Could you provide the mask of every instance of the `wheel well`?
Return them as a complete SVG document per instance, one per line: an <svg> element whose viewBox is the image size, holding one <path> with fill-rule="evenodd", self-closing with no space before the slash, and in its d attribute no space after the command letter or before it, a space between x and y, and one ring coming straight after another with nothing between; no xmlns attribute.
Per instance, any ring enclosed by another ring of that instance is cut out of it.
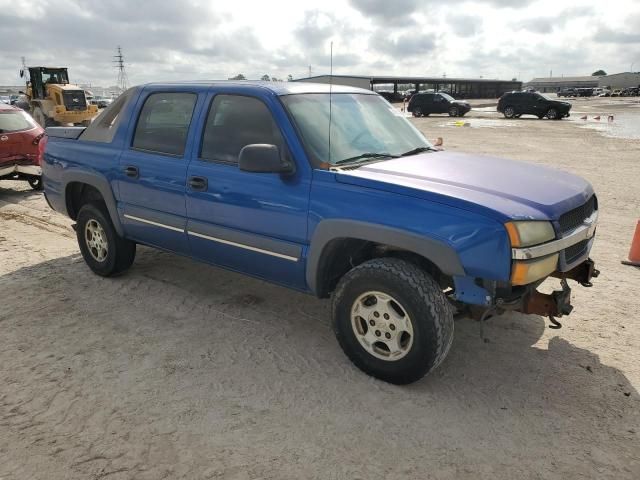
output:
<svg viewBox="0 0 640 480"><path fill-rule="evenodd" d="M94 187L88 184L80 182L71 182L67 185L65 194L67 213L71 219L75 220L80 209L84 204L96 201L104 203L104 199L101 193Z"/></svg>
<svg viewBox="0 0 640 480"><path fill-rule="evenodd" d="M400 258L416 265L431 275L440 285L443 289L453 285L452 278L445 274L430 260L413 252L389 245L351 238L339 238L331 241L324 248L319 264L317 276L318 284L318 296L323 298L328 297L335 288L342 277L353 268L369 260L376 258L389 257Z"/></svg>

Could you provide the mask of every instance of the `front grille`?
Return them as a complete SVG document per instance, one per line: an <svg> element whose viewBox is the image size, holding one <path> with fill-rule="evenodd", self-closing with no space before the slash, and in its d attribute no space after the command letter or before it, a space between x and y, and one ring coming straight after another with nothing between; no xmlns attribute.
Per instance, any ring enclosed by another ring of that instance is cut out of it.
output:
<svg viewBox="0 0 640 480"><path fill-rule="evenodd" d="M583 224L585 219L589 218L598 208L596 196L594 194L586 203L564 214L560 217L559 222L562 234L564 234L573 230Z"/></svg>
<svg viewBox="0 0 640 480"><path fill-rule="evenodd" d="M71 111L86 110L86 98L83 90L74 90L72 91L63 91L63 99L64 105L67 110Z"/></svg>
<svg viewBox="0 0 640 480"><path fill-rule="evenodd" d="M587 239L569 247L564 250L565 257L565 261L568 265L584 254L588 246L589 239Z"/></svg>

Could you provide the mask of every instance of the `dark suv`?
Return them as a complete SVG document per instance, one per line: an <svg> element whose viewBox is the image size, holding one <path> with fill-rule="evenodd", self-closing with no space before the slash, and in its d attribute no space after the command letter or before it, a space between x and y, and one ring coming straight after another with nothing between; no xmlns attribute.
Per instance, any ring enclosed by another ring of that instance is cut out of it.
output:
<svg viewBox="0 0 640 480"><path fill-rule="evenodd" d="M507 118L518 118L522 115L534 115L541 119L545 117L549 119L559 120L565 117L569 117L572 105L568 102L548 99L536 92L511 92L503 94L499 101L497 107L498 112L501 112Z"/></svg>
<svg viewBox="0 0 640 480"><path fill-rule="evenodd" d="M419 93L412 96L408 106L408 111L412 113L414 117L427 116L433 113L448 113L451 117L459 116L463 116L471 110L470 104L466 102L457 100L445 93Z"/></svg>

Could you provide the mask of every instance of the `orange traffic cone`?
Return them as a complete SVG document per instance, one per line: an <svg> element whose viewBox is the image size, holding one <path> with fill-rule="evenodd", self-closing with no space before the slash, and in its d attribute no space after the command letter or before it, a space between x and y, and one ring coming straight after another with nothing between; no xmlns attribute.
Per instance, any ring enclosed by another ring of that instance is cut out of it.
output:
<svg viewBox="0 0 640 480"><path fill-rule="evenodd" d="M581 120L587 120L587 115L583 115L585 116L580 117Z"/></svg>
<svg viewBox="0 0 640 480"><path fill-rule="evenodd" d="M595 115L594 120L600 121L601 117L600 116L596 116Z"/></svg>
<svg viewBox="0 0 640 480"><path fill-rule="evenodd" d="M631 246L628 259L627 261L622 261L622 263L626 265L630 265L640 267L640 219L636 226L635 234L634 235Z"/></svg>

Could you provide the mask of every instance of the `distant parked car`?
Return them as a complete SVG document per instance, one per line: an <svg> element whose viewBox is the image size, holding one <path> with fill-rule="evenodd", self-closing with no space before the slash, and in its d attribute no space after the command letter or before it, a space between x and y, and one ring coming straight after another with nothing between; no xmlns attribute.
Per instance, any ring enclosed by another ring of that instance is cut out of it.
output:
<svg viewBox="0 0 640 480"><path fill-rule="evenodd" d="M632 87L628 87L623 89L620 95L625 97L638 96L639 92L639 88Z"/></svg>
<svg viewBox="0 0 640 480"><path fill-rule="evenodd" d="M622 89L616 89L612 91L611 96L612 97L617 97L621 96L622 92Z"/></svg>
<svg viewBox="0 0 640 480"><path fill-rule="evenodd" d="M9 104L11 105L15 105L16 102L20 99L20 95L14 94L13 94L9 96Z"/></svg>
<svg viewBox="0 0 640 480"><path fill-rule="evenodd" d="M573 88L561 88L557 93L558 98L559 97L577 97L578 93L577 89Z"/></svg>
<svg viewBox="0 0 640 480"><path fill-rule="evenodd" d="M0 103L9 104L10 104L10 97L8 96L0 96Z"/></svg>
<svg viewBox="0 0 640 480"><path fill-rule="evenodd" d="M593 96L594 89L592 88L578 88L577 91L579 97L589 97Z"/></svg>
<svg viewBox="0 0 640 480"><path fill-rule="evenodd" d="M0 180L26 180L34 190L42 190L41 169L40 162L41 158L40 141L44 135L44 131L32 118L29 114L17 107L0 103Z"/></svg>
<svg viewBox="0 0 640 480"><path fill-rule="evenodd" d="M570 115L571 103L567 102L549 99L538 93L522 92L514 91L503 95L499 100L497 107L498 112L501 112L507 118L518 118L522 115L534 115L541 119L544 118L559 120Z"/></svg>
<svg viewBox="0 0 640 480"><path fill-rule="evenodd" d="M112 103L112 99L108 97L98 96L94 96L91 102L93 104L98 106L98 108L105 108L111 104Z"/></svg>
<svg viewBox="0 0 640 480"><path fill-rule="evenodd" d="M445 93L419 93L412 96L408 106L407 110L412 113L414 117L427 116L433 113L448 113L451 117L463 116L471 110L471 105L467 102L457 100Z"/></svg>

